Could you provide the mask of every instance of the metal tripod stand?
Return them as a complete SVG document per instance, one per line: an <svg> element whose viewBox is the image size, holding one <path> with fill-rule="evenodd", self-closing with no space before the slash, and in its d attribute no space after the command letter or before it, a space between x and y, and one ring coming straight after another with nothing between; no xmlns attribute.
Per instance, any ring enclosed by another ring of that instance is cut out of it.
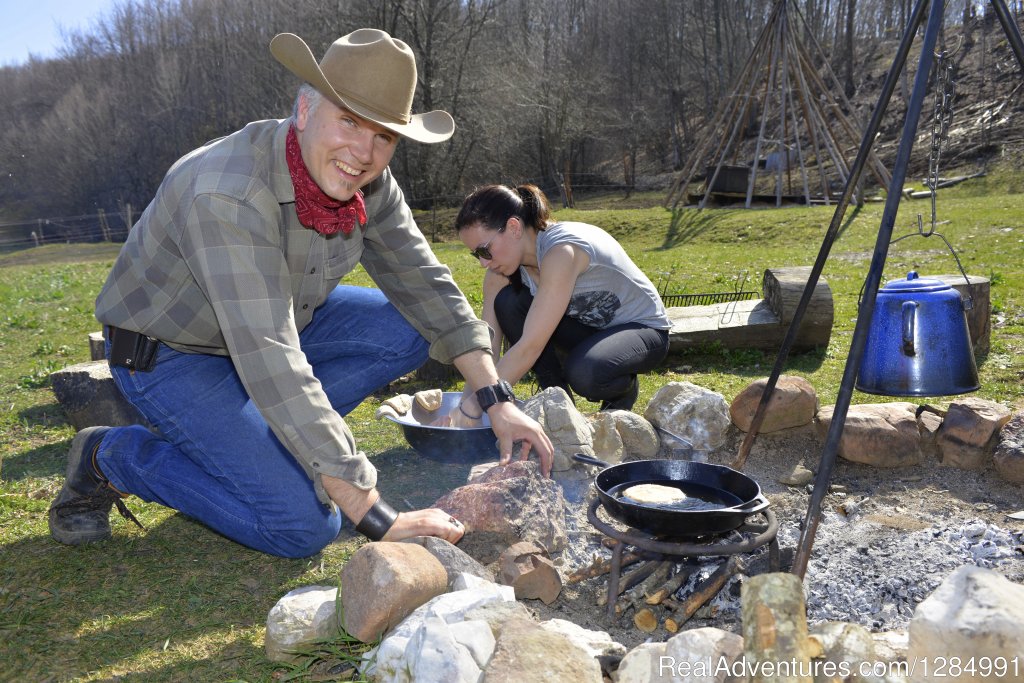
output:
<svg viewBox="0 0 1024 683"><path fill-rule="evenodd" d="M913 41L930 5L916 74L903 130L894 163L880 226L859 309L855 330L805 518L791 572L804 578L821 513L821 504L830 484L842 433L859 371L902 192L911 152L916 135L934 59L934 50L943 19L945 0L918 0L914 8L853 163L845 186L762 395L750 428L732 465L742 470L764 418L770 400L832 246L838 235L846 211L854 194L890 100L906 62ZM989 0L1020 67L1024 73L1024 42L1004 0Z"/></svg>

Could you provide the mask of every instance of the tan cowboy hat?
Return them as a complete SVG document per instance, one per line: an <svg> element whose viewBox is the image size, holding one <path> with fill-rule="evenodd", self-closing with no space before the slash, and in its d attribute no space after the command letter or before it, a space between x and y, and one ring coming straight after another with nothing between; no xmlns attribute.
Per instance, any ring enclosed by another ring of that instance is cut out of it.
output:
<svg viewBox="0 0 1024 683"><path fill-rule="evenodd" d="M454 131L454 121L447 112L437 110L421 114L412 114L411 109L417 81L417 70L414 56L408 45L378 29L359 29L340 38L331 45L318 65L310 49L302 39L291 33L279 33L270 43L271 54L293 73L313 86L332 102L403 136L425 143L446 141Z"/></svg>

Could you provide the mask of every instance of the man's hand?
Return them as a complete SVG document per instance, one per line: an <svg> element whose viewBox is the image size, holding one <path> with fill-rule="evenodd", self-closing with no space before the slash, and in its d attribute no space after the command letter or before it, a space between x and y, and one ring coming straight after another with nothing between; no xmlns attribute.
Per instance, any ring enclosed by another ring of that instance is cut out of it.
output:
<svg viewBox="0 0 1024 683"><path fill-rule="evenodd" d="M492 428L499 440L499 464L504 465L510 462L514 445L517 441L521 444L520 460L527 460L531 451L535 452L539 460L541 471L544 476L550 476L553 462L553 445L540 424L526 415L513 402L502 402L494 405L488 412Z"/></svg>
<svg viewBox="0 0 1024 683"><path fill-rule="evenodd" d="M465 527L453 517L438 508L427 509L400 513L394 523L382 539L386 541L395 541L418 536L434 536L447 540L453 544L460 540L465 531ZM323 475L322 483L329 496L349 519L358 524L380 496L379 492L375 489L366 490L360 489L341 479Z"/></svg>
<svg viewBox="0 0 1024 683"><path fill-rule="evenodd" d="M400 513L394 524L384 536L382 541L395 541L420 536L432 536L444 539L453 544L457 543L462 537L465 531L464 525L452 516L442 510L434 508Z"/></svg>

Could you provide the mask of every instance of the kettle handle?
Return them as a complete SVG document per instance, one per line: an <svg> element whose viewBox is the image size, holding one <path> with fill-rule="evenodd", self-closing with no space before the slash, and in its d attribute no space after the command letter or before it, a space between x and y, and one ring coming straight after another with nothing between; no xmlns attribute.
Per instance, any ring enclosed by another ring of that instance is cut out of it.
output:
<svg viewBox="0 0 1024 683"><path fill-rule="evenodd" d="M904 354L910 356L916 355L914 344L916 321L916 313L919 306L918 302L914 301L905 301L902 305L902 349Z"/></svg>

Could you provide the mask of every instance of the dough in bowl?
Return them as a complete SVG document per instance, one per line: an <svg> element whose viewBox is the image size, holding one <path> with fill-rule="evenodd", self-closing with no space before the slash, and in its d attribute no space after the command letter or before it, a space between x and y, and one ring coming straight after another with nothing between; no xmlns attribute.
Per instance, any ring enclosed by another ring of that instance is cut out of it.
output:
<svg viewBox="0 0 1024 683"><path fill-rule="evenodd" d="M443 392L439 389L433 389L416 392L414 396L416 401L421 407L429 412L437 411L442 406Z"/></svg>
<svg viewBox="0 0 1024 683"><path fill-rule="evenodd" d="M638 484L622 490L621 496L640 503L655 504L671 504L680 502L686 499L686 494L679 488L657 484Z"/></svg>

